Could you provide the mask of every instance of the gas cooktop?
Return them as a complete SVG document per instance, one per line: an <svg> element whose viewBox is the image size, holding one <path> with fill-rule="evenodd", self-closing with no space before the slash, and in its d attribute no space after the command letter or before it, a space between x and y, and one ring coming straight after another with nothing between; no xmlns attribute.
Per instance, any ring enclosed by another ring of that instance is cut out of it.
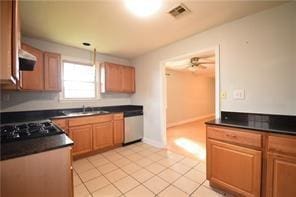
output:
<svg viewBox="0 0 296 197"><path fill-rule="evenodd" d="M22 123L10 124L1 125L1 134L0 132L1 139L1 143L4 143L17 141L35 138L49 136L63 133L63 131L55 125L49 120L44 120L46 121L38 121Z"/></svg>

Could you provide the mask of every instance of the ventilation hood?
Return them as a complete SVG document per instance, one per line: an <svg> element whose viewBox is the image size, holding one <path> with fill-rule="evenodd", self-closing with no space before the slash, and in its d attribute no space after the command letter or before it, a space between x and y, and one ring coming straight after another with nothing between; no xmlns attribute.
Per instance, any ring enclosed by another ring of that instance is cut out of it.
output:
<svg viewBox="0 0 296 197"><path fill-rule="evenodd" d="M28 52L22 49L20 49L19 52L18 57L19 55L19 67L20 71L33 71L36 63L37 59L35 56Z"/></svg>

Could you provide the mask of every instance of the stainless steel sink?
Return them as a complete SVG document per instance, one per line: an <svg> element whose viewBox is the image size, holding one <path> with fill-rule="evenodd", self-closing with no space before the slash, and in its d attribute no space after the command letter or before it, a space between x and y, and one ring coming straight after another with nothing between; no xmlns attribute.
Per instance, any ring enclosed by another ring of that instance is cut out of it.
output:
<svg viewBox="0 0 296 197"><path fill-rule="evenodd" d="M107 114L110 112L106 111L90 111L88 112L77 112L65 113L66 116L75 116L90 115L96 115L103 114Z"/></svg>

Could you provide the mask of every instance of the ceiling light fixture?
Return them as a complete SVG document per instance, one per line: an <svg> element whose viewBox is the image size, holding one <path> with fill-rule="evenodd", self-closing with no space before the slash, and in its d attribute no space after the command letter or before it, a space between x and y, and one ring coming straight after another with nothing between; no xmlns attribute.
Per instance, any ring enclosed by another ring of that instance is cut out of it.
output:
<svg viewBox="0 0 296 197"><path fill-rule="evenodd" d="M142 17L146 17L151 15L157 12L160 8L162 4L162 0L124 0L126 7L133 13L137 16Z"/></svg>

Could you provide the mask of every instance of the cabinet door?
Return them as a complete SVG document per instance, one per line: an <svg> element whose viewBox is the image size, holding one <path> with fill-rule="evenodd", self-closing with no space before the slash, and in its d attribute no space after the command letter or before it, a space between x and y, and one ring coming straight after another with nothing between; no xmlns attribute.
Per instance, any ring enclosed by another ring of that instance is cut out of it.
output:
<svg viewBox="0 0 296 197"><path fill-rule="evenodd" d="M225 143L214 140L207 140L207 178L212 184L222 188L226 190L231 191L243 196L251 196L258 197L260 196L261 180L261 151L251 149Z"/></svg>
<svg viewBox="0 0 296 197"><path fill-rule="evenodd" d="M73 155L76 155L89 152L92 151L92 125L87 125L83 126L80 126L72 127L69 129L70 137L74 142L73 151Z"/></svg>
<svg viewBox="0 0 296 197"><path fill-rule="evenodd" d="M105 63L105 80L106 92L121 92L122 90L122 66L110 63Z"/></svg>
<svg viewBox="0 0 296 197"><path fill-rule="evenodd" d="M54 91L60 91L61 89L61 62L60 54L45 52L44 55L44 76L45 82L44 80L45 90Z"/></svg>
<svg viewBox="0 0 296 197"><path fill-rule="evenodd" d="M118 145L123 143L124 131L124 124L123 120L114 120L114 144Z"/></svg>
<svg viewBox="0 0 296 197"><path fill-rule="evenodd" d="M111 121L109 122L94 124L93 127L93 138L94 150L100 149L108 147L113 146L113 124Z"/></svg>
<svg viewBox="0 0 296 197"><path fill-rule="evenodd" d="M37 61L33 71L21 71L22 89L27 90L33 90L37 91L44 90L44 69L43 56L43 52L37 49L23 43L21 48L37 57Z"/></svg>
<svg viewBox="0 0 296 197"><path fill-rule="evenodd" d="M130 93L136 92L135 91L135 71L133 67L125 66L123 66L122 73L122 88L123 92Z"/></svg>
<svg viewBox="0 0 296 197"><path fill-rule="evenodd" d="M273 154L268 152L267 163L267 196L274 197L295 197L296 195L296 158L287 156Z"/></svg>

